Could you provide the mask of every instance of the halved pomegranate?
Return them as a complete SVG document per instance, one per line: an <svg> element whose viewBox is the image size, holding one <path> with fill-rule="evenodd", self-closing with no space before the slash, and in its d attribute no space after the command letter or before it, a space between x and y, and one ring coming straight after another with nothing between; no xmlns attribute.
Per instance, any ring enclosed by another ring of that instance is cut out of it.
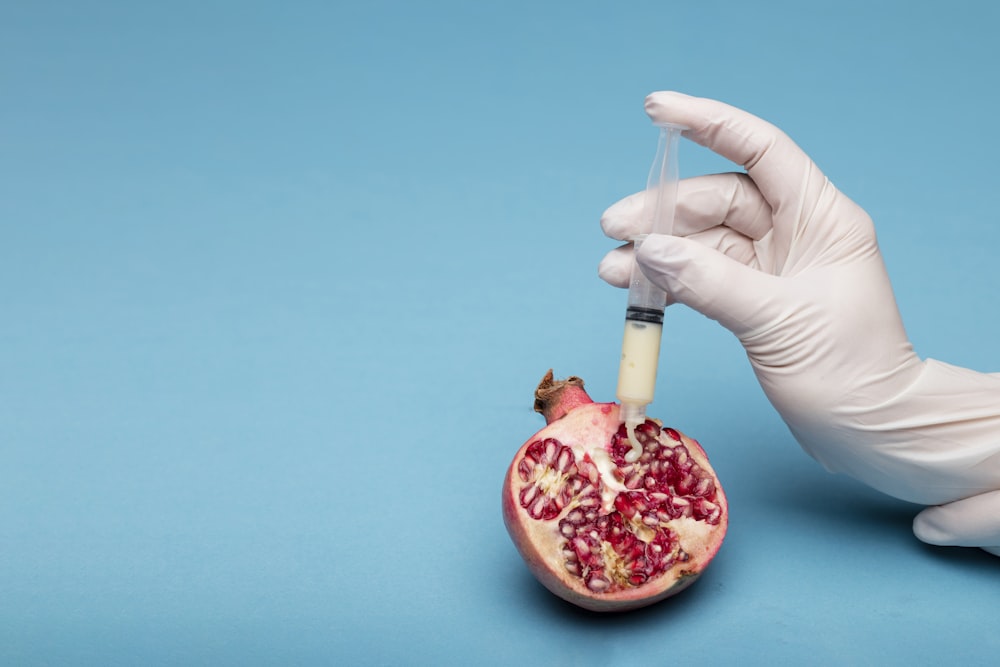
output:
<svg viewBox="0 0 1000 667"><path fill-rule="evenodd" d="M535 409L544 415L548 424L521 447L507 472L502 497L503 516L509 534L534 575L553 593L579 606L596 611L621 611L649 605L679 592L694 582L715 556L725 537L729 510L724 492L699 443L651 418L636 428L636 435L644 450L636 463L626 462L625 455L632 449L616 403L594 403L583 389L583 381L575 376L556 382L550 369L536 391Z"/></svg>

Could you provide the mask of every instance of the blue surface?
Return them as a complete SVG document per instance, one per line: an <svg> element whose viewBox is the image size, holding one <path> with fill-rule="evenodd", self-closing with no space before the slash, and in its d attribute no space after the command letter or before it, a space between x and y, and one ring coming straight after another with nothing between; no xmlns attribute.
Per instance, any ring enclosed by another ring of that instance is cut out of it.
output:
<svg viewBox="0 0 1000 667"><path fill-rule="evenodd" d="M697 438L706 446L731 499L731 531L715 563L693 589L655 608L610 618L576 611L540 589L522 565L501 524L498 489L511 455L542 423L530 409L533 387L546 369L584 376L594 397L608 401L613 392L625 296L596 278L596 263L611 246L596 224L604 207L644 185L656 138L641 109L646 92L668 88L724 99L772 120L791 134L839 186L873 215L910 335L921 354L984 370L998 370L995 154L1000 150L997 23L1000 4L939 2L747 2L507 3L3 3L0 18L0 664L22 665L253 664L429 665L725 664L988 664L999 651L1000 561L976 550L926 548L908 529L917 507L878 496L847 479L829 475L802 453L766 402L732 336L681 307L670 311L655 413ZM680 160L686 175L731 167L685 143Z"/></svg>

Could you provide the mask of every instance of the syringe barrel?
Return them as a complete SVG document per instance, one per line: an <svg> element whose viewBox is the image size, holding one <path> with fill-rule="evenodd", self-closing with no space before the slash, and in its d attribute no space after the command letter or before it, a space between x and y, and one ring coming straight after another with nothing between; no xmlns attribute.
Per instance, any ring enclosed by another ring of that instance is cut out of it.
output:
<svg viewBox="0 0 1000 667"><path fill-rule="evenodd" d="M616 396L623 406L623 420L634 422L642 420L646 405L652 402L654 394L666 293L648 279L636 262L633 266L628 293L625 328ZM677 146L683 127L670 124L661 125L656 157L648 176L643 215L652 233L671 234L673 229L678 183ZM636 253L641 246L645 235L633 239Z"/></svg>
<svg viewBox="0 0 1000 667"><path fill-rule="evenodd" d="M657 323L662 323L663 313L666 303L666 295L664 291L650 281L644 274L636 262L632 268L629 285L626 318ZM635 250L638 251L644 237L640 237L634 240Z"/></svg>

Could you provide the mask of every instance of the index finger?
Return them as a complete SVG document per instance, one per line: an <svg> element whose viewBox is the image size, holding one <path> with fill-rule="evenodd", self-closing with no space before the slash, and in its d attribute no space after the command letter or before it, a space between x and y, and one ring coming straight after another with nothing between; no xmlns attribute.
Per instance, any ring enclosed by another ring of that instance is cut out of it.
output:
<svg viewBox="0 0 1000 667"><path fill-rule="evenodd" d="M797 218L801 213L811 211L818 200L826 179L810 158L782 131L770 123L745 111L721 102L670 91L653 93L646 98L645 109L654 122L669 122L686 126L685 136L745 168L772 209L776 227L784 224L793 227L802 221Z"/></svg>

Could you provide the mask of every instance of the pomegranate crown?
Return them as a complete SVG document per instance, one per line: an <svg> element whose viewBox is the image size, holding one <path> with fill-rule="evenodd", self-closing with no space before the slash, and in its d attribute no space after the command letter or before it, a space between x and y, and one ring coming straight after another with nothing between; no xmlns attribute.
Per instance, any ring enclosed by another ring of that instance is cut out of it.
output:
<svg viewBox="0 0 1000 667"><path fill-rule="evenodd" d="M580 405L594 403L584 389L584 382L580 377L571 376L561 380L555 380L553 370L549 369L536 389L535 394L534 410L542 414L548 423L558 420Z"/></svg>

